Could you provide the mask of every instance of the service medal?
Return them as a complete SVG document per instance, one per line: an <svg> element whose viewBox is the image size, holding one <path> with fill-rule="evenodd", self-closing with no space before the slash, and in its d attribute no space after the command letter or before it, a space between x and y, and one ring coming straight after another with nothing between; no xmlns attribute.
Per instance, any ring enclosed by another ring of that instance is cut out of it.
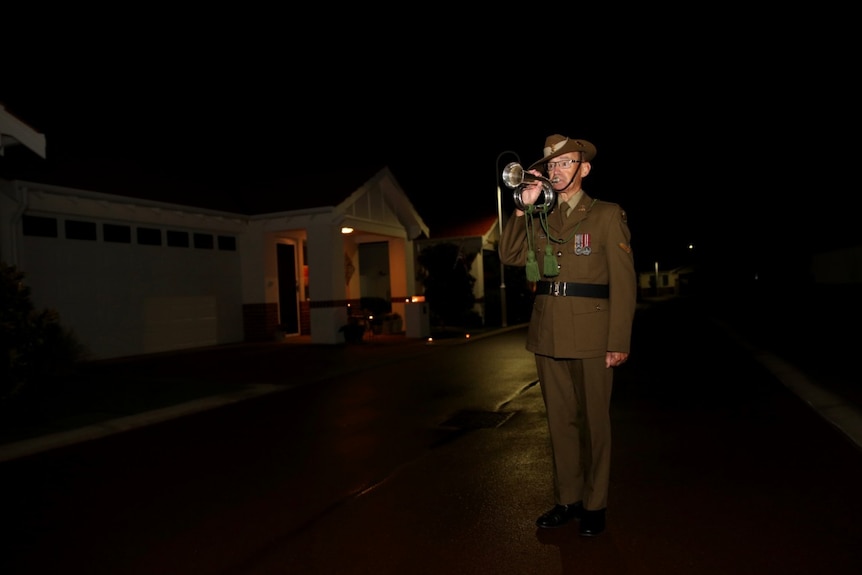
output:
<svg viewBox="0 0 862 575"><path fill-rule="evenodd" d="M591 241L590 234L586 233L581 234L576 234L574 239L575 247L574 253L577 255L590 255L591 251Z"/></svg>

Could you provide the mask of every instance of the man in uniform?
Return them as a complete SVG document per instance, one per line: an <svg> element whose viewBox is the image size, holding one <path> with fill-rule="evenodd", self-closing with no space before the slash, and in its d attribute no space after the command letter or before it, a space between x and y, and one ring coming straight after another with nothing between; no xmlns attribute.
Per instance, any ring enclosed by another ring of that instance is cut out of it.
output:
<svg viewBox="0 0 862 575"><path fill-rule="evenodd" d="M546 409L553 456L555 505L535 521L540 528L559 527L573 520L579 520L579 534L592 537L605 531L611 454L610 404L614 369L628 359L636 301L636 277L626 213L618 204L591 198L582 188L583 179L589 175L596 148L592 143L555 134L546 139L543 157L527 169L538 179L521 185L516 210L504 228L499 247L500 259L507 265L526 266L527 279L535 282L535 296L525 348L534 353L538 376ZM544 194L545 204L535 204Z"/></svg>

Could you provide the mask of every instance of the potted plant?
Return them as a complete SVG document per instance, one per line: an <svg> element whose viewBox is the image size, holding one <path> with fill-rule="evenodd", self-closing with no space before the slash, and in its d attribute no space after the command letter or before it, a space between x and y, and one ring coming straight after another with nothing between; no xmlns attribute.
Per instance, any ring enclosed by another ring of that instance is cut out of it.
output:
<svg viewBox="0 0 862 575"><path fill-rule="evenodd" d="M356 322L350 322L339 329L340 332L344 334L345 343L361 343L363 339L366 328L366 325Z"/></svg>

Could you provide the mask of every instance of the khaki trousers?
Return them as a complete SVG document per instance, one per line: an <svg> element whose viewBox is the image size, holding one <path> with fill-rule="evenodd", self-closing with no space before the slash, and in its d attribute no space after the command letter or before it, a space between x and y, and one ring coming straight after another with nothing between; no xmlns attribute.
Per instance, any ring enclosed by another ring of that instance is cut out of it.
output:
<svg viewBox="0 0 862 575"><path fill-rule="evenodd" d="M555 502L564 505L581 501L587 510L604 509L607 505L611 450L610 404L614 369L605 367L605 357L582 359L556 359L536 354L537 370L546 410L553 456Z"/></svg>

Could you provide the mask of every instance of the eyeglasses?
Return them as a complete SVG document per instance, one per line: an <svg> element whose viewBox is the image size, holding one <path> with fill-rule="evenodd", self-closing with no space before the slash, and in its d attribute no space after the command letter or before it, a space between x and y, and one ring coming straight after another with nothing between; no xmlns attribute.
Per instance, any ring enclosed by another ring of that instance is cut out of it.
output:
<svg viewBox="0 0 862 575"><path fill-rule="evenodd" d="M556 167L559 167L563 169L568 169L574 163L581 163L581 160L564 159L566 160L562 160L555 162L547 162L546 166L548 171L552 170Z"/></svg>

